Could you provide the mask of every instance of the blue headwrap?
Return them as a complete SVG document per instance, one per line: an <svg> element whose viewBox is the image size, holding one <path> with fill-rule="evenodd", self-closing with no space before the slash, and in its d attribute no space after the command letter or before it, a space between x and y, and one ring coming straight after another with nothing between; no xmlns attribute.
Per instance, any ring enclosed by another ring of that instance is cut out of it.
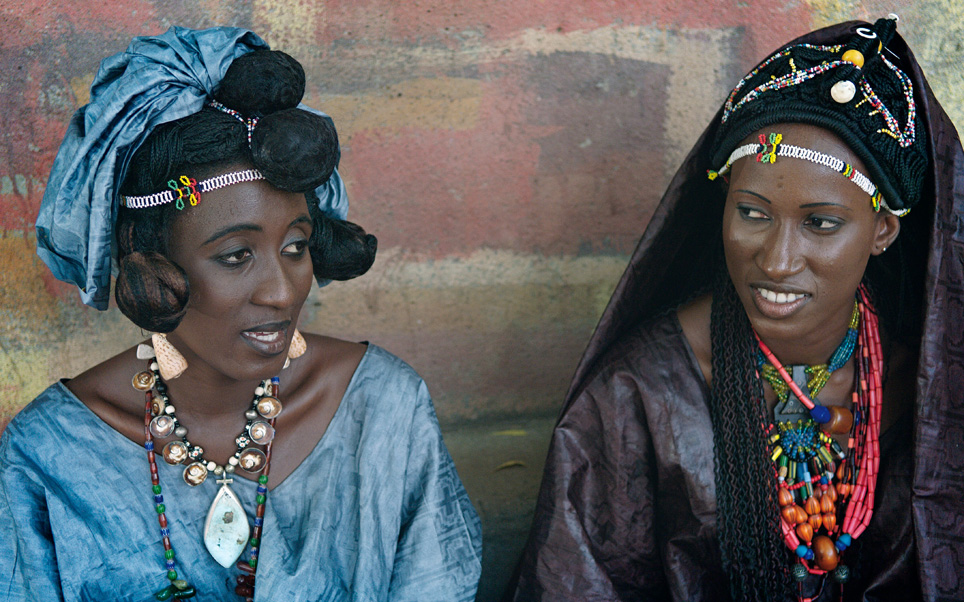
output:
<svg viewBox="0 0 964 602"><path fill-rule="evenodd" d="M268 45L255 33L239 28L222 27L197 31L174 26L160 36L134 38L126 51L103 60L91 88L90 103L75 112L54 162L36 222L38 254L58 279L78 285L83 303L104 311L108 305L112 259L113 228L116 221L120 186L124 180L131 157L155 126L197 113L211 97L234 59L255 49L268 49ZM346 219L348 206L347 192L336 168L330 179L307 196L332 218Z"/></svg>

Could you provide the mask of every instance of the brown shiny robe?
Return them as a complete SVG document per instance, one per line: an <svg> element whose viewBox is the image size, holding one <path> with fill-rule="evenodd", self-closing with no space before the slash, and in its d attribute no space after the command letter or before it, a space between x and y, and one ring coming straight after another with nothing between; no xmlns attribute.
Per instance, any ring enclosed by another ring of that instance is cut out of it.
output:
<svg viewBox="0 0 964 602"><path fill-rule="evenodd" d="M728 600L729 588L721 567L716 533L712 433L706 405L707 389L672 311L706 284L699 267L712 263L714 250L706 243L718 238L719 223L711 208L723 205L723 191L705 178L720 112L688 155L657 208L580 362L552 441L532 530L519 568L514 600ZM856 575L847 590L846 600L964 600L964 153L956 130L932 92L912 52L898 35L887 47L914 85L917 108L925 125L931 163L920 202L903 222L900 237L924 251L925 260L910 268L924 274L920 349L913 414L891 428L881 442L882 463L873 523L844 556ZM862 23L846 23L816 31L790 43L829 44Z"/></svg>
<svg viewBox="0 0 964 602"><path fill-rule="evenodd" d="M634 600L716 601L729 599L729 588L721 567L717 540L712 427L708 407L710 392L673 311L632 330L610 349L555 429L536 513L540 517L531 537L541 543L527 553L516 600ZM848 599L913 601L921 599L911 516L907 511L912 473L910 415L882 436L875 514L868 528L841 560L854 571L847 590ZM832 587L829 581L823 599L830 599ZM787 550L788 565L794 556Z"/></svg>

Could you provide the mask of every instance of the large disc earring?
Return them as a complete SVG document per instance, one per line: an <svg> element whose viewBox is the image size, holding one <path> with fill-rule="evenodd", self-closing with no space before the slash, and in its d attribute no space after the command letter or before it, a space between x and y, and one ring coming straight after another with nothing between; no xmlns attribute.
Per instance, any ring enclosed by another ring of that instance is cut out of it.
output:
<svg viewBox="0 0 964 602"><path fill-rule="evenodd" d="M187 369L187 362L183 355L168 341L166 334L160 333L156 333L152 335L152 342L155 353L159 371L162 377L166 382L177 378Z"/></svg>
<svg viewBox="0 0 964 602"><path fill-rule="evenodd" d="M303 355L308 347L303 336L296 328L293 333L292 340L287 355L288 359L295 359Z"/></svg>

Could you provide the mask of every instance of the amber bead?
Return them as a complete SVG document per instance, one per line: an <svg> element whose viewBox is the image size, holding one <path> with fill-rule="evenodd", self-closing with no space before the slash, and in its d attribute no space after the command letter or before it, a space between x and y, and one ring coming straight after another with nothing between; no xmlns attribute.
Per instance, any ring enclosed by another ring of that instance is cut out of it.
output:
<svg viewBox="0 0 964 602"><path fill-rule="evenodd" d="M836 515L833 513L827 513L822 516L822 520L823 526L827 529L828 533L832 533L836 525Z"/></svg>
<svg viewBox="0 0 964 602"><path fill-rule="evenodd" d="M791 492L785 487L780 487L778 491L778 502L781 507L784 507L793 503L793 497Z"/></svg>
<svg viewBox="0 0 964 602"><path fill-rule="evenodd" d="M863 54L859 51L854 49L849 49L842 54L841 59L844 61L849 62L853 64L858 68L862 68L864 64L864 58Z"/></svg>
<svg viewBox="0 0 964 602"><path fill-rule="evenodd" d="M783 508L783 514L789 524L794 525L805 522L807 519L807 513L798 505L792 504Z"/></svg>
<svg viewBox="0 0 964 602"><path fill-rule="evenodd" d="M823 513L830 513L834 511L834 502L830 498L830 497L826 492L821 496L820 505L820 511Z"/></svg>
<svg viewBox="0 0 964 602"><path fill-rule="evenodd" d="M821 535L814 538L812 544L812 548L817 565L822 569L826 571L831 571L836 568L839 561L839 557L836 547L829 537Z"/></svg>
<svg viewBox="0 0 964 602"><path fill-rule="evenodd" d="M809 523L803 522L796 526L796 532L800 539L809 544L812 538L814 530Z"/></svg>
<svg viewBox="0 0 964 602"><path fill-rule="evenodd" d="M806 501L804 508L807 514L810 515L818 514L821 510L820 509L820 504L815 496L810 496Z"/></svg>
<svg viewBox="0 0 964 602"><path fill-rule="evenodd" d="M826 495L830 497L831 502L836 502L838 497L836 487L831 483L828 487L826 491Z"/></svg>
<svg viewBox="0 0 964 602"><path fill-rule="evenodd" d="M853 415L851 411L842 407L832 406L829 408L830 414L830 420L821 427L825 432L833 434L842 434L849 433L853 424Z"/></svg>
<svg viewBox="0 0 964 602"><path fill-rule="evenodd" d="M822 523L822 518L820 514L816 514L808 516L808 523L812 528L815 532L819 529Z"/></svg>
<svg viewBox="0 0 964 602"><path fill-rule="evenodd" d="M844 483L837 485L837 491L839 496L845 498L848 496L851 490L851 485Z"/></svg>

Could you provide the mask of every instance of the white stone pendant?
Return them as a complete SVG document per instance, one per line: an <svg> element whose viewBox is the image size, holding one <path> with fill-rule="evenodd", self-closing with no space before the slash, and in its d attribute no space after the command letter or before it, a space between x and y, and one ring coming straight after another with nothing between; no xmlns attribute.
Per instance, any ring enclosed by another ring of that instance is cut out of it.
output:
<svg viewBox="0 0 964 602"><path fill-rule="evenodd" d="M226 478L216 481L222 485L213 501L206 519L204 531L204 542L209 552L216 561L225 568L229 568L237 561L247 544L250 532L247 517L239 499L229 486L233 479Z"/></svg>

